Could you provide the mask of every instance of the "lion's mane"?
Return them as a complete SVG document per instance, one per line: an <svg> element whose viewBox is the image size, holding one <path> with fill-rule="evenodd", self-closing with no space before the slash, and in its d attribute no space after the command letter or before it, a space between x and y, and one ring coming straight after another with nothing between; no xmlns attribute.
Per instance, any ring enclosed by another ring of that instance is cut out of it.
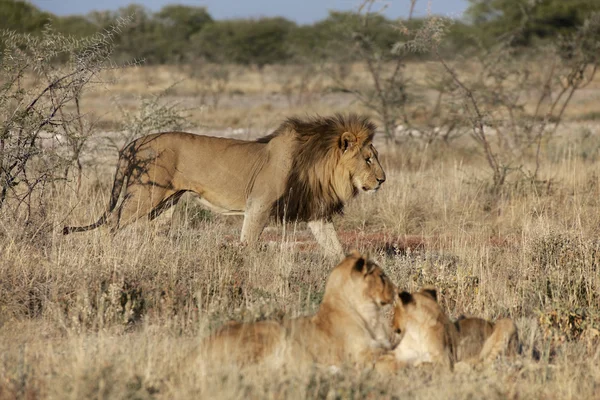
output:
<svg viewBox="0 0 600 400"><path fill-rule="evenodd" d="M359 148L373 139L377 127L365 117L352 114L345 116L336 113L333 117L314 117L307 120L296 118L288 118L274 133L257 140L265 144L279 135L292 134L295 140L295 145L291 153L292 166L287 179L285 192L273 205L272 214L279 219L305 221L319 219L329 219L335 214L342 213L345 204L349 199L342 193L350 191L354 197L358 192L348 177L353 175L351 171L335 168L341 158L340 137L345 131L355 134Z"/></svg>

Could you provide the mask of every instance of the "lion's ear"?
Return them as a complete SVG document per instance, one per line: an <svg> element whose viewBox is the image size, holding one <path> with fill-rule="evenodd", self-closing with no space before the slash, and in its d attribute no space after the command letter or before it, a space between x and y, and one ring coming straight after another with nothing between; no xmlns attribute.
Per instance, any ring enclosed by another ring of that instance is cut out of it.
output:
<svg viewBox="0 0 600 400"><path fill-rule="evenodd" d="M345 132L341 135L340 140L340 147L342 151L343 152L344 152L353 147L357 142L357 138L353 133L349 132Z"/></svg>
<svg viewBox="0 0 600 400"><path fill-rule="evenodd" d="M403 291L400 294L399 292L399 297L403 305L406 305L411 303L415 301L414 300L413 296L409 292Z"/></svg>
<svg viewBox="0 0 600 400"><path fill-rule="evenodd" d="M366 260L362 257L361 257L356 260L354 267L355 270L362 273L365 273L366 267Z"/></svg>
<svg viewBox="0 0 600 400"><path fill-rule="evenodd" d="M356 249L352 249L348 255L346 256L356 258L360 258L361 256L360 252Z"/></svg>
<svg viewBox="0 0 600 400"><path fill-rule="evenodd" d="M430 297L435 301L437 302L437 293L436 289L432 288L424 288L422 289L421 290L421 294L422 293L429 296Z"/></svg>
<svg viewBox="0 0 600 400"><path fill-rule="evenodd" d="M377 264L371 261L372 262L367 262L367 267L365 272L365 276L366 275L373 273L376 270L377 266Z"/></svg>

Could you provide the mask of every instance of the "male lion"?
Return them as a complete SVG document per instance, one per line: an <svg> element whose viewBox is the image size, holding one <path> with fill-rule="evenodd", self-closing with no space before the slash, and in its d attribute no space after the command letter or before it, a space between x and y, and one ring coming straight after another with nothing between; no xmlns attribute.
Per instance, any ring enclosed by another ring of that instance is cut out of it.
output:
<svg viewBox="0 0 600 400"><path fill-rule="evenodd" d="M285 366L293 368L315 364L327 367L339 367L346 364L362 367L374 367L380 358L385 360L386 355L393 360L385 319L382 307L394 301L396 291L394 285L378 265L354 251L333 269L327 280L324 295L318 311L315 315L280 321L263 321L252 323L229 323L205 340L200 348L200 356L202 360L213 365L217 363L244 365L261 362L276 367Z"/></svg>
<svg viewBox="0 0 600 400"><path fill-rule="evenodd" d="M393 323L393 329L401 335L400 343L394 350L397 361L402 365L418 365L427 361L453 370L455 362L464 362L472 364L491 361L501 354L513 355L517 353L519 345L517 331L513 321L507 318L499 320L495 323L478 318L460 318L453 324L437 302L437 294L435 289L425 288L420 291L412 294L405 292L399 293L399 300L395 303Z"/></svg>
<svg viewBox="0 0 600 400"><path fill-rule="evenodd" d="M214 211L230 215L244 215L241 242L251 243L257 240L270 217L288 221L306 221L319 244L330 254L343 255L343 251L331 221L332 216L343 211L345 203L360 192L375 192L385 180L385 175L372 142L376 127L366 118L352 114L346 117L337 114L332 117L316 117L306 120L289 118L270 135L253 141L212 137L180 132L159 133L146 136L129 143L121 150L108 209L95 224L79 227L64 227L63 233L86 231L107 223L114 231L144 216L152 220L178 201L185 192L193 192L199 196L202 203Z"/></svg>

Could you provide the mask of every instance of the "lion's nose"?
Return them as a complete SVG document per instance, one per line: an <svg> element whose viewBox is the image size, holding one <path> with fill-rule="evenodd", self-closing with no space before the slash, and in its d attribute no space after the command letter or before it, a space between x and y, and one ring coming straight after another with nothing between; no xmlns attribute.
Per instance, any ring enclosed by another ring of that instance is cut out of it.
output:
<svg viewBox="0 0 600 400"><path fill-rule="evenodd" d="M377 182L380 184L384 183L386 179L385 176L381 178L377 178Z"/></svg>

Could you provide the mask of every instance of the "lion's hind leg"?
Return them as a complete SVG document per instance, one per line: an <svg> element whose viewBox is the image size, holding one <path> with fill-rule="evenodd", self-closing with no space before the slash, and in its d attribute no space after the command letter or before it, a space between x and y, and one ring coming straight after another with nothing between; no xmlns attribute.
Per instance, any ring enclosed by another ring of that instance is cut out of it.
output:
<svg viewBox="0 0 600 400"><path fill-rule="evenodd" d="M152 210L148 215L149 220L151 221L158 217L165 211L177 204L180 199L186 192L182 190L174 193L163 200L155 207Z"/></svg>
<svg viewBox="0 0 600 400"><path fill-rule="evenodd" d="M488 362L493 360L502 354L512 356L517 354L519 345L517 328L513 321L508 318L497 320L494 325L494 329L491 335L485 341L479 356L479 361Z"/></svg>
<svg viewBox="0 0 600 400"><path fill-rule="evenodd" d="M173 204L173 200L178 200L181 195L177 196L179 192L164 188L157 185L136 183L128 187L120 205L115 208L108 216L107 221L110 228L113 233L122 228L134 222L140 218L146 216L151 220L159 215Z"/></svg>

